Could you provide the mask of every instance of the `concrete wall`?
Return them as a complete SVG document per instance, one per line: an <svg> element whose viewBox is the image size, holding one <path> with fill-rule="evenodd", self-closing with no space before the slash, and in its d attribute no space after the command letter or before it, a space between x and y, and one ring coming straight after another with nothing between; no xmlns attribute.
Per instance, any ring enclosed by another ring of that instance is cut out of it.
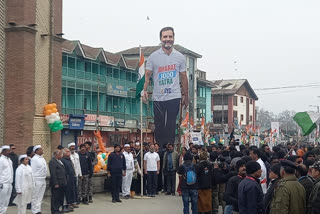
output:
<svg viewBox="0 0 320 214"><path fill-rule="evenodd" d="M3 138L4 120L4 98L5 78L5 30L5 0L0 0L0 145L3 145Z"/></svg>
<svg viewBox="0 0 320 214"><path fill-rule="evenodd" d="M242 95L235 94L234 96L238 97L237 98L237 106L233 106L233 110L236 111L237 111L237 117L240 124L241 116L240 117L241 113L243 116L243 120L241 122L242 125L245 125L247 121L246 120L246 98L248 98ZM239 102L241 101L241 97L243 97L243 103Z"/></svg>

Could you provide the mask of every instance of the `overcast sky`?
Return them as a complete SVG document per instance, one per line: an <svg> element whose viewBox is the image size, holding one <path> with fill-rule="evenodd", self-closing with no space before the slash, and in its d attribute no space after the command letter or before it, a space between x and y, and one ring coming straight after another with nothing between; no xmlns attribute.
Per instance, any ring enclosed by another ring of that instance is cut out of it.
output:
<svg viewBox="0 0 320 214"><path fill-rule="evenodd" d="M95 47L102 47L109 52L116 52L140 45L145 46L159 44L159 32L162 27L171 26L175 28L175 42L203 56L198 62L198 68L207 72L207 80L246 78L254 89L276 87L314 84L318 87L306 88L294 88L275 90L256 91L259 98L257 105L265 109L278 113L286 109L298 111L317 110L309 105L320 105L320 30L319 26L320 18L320 0L314 0L174 0L151 1L147 0L119 0L115 1L97 0L64 0L63 17L63 30L67 39L78 40L82 43Z"/></svg>

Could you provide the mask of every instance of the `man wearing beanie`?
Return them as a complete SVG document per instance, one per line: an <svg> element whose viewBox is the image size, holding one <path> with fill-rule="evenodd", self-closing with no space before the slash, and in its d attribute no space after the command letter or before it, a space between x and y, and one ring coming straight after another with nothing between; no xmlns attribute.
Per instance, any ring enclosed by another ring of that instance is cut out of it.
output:
<svg viewBox="0 0 320 214"><path fill-rule="evenodd" d="M247 176L240 183L238 189L238 198L239 214L263 214L263 194L259 179L261 176L262 171L259 163L255 161L250 161L246 164L246 168Z"/></svg>
<svg viewBox="0 0 320 214"><path fill-rule="evenodd" d="M191 200L191 209L193 214L197 214L198 212L197 201L198 201L197 180L197 178L195 178L195 182L193 183L187 183L187 173L189 173L189 175L193 175L192 174L196 175L196 166L192 163L193 157L190 151L188 151L184 156L184 163L178 168L177 173L182 176L181 185L182 196L183 204L183 213L185 214L189 214L189 203Z"/></svg>
<svg viewBox="0 0 320 214"><path fill-rule="evenodd" d="M287 160L283 160L280 162L281 166L280 174L282 179L279 182L278 187L274 191L274 196L271 203L271 214L302 214L306 212L306 195L304 187L298 182L295 175L296 165L294 162Z"/></svg>
<svg viewBox="0 0 320 214"><path fill-rule="evenodd" d="M246 170L245 161L244 161L240 159L235 164L238 174L239 175L234 176L228 180L228 181L225 193L224 194L224 199L227 205L226 207L229 205L231 205L233 213L237 213L239 212L238 203L238 187L240 182L245 178L246 174Z"/></svg>

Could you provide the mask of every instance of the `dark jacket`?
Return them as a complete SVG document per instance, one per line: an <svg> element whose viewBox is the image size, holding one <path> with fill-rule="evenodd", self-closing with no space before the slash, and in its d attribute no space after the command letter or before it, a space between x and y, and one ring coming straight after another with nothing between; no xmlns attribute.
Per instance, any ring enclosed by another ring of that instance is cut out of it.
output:
<svg viewBox="0 0 320 214"><path fill-rule="evenodd" d="M310 213L315 214L319 214L320 212L320 179L317 179L314 184L314 186L312 192L310 193L310 197L308 203L308 214Z"/></svg>
<svg viewBox="0 0 320 214"><path fill-rule="evenodd" d="M302 176L304 177L300 177L298 180L299 183L302 184L302 185L304 188L306 192L306 202L307 204L312 190L314 186L314 182L307 176Z"/></svg>
<svg viewBox="0 0 320 214"><path fill-rule="evenodd" d="M72 204L76 202L76 180L74 167L72 162L70 158L64 157L61 160L63 163L65 167L66 174L67 180L67 185L65 191L66 201L67 199L67 204Z"/></svg>
<svg viewBox="0 0 320 214"><path fill-rule="evenodd" d="M245 178L240 175L235 175L237 176L234 176L228 180L225 193L224 194L224 199L227 205L232 205L233 209L233 211L239 212L238 203L238 186L240 182Z"/></svg>
<svg viewBox="0 0 320 214"><path fill-rule="evenodd" d="M185 163L180 166L179 167L177 171L178 174L181 175L182 175L181 183L180 184L181 190L192 189L197 189L198 187L197 183L198 183L198 179L197 177L197 181L194 185L187 185L186 180L186 167L194 167L195 172L197 172L196 165L191 162L193 161L186 161Z"/></svg>
<svg viewBox="0 0 320 214"><path fill-rule="evenodd" d="M240 183L238 187L238 200L239 214L263 214L263 192L260 184L260 180L255 178L251 176L247 176L247 177L243 179Z"/></svg>
<svg viewBox="0 0 320 214"><path fill-rule="evenodd" d="M87 175L92 176L93 172L93 168L92 164L91 157L87 152L83 154L80 152L79 154L78 152L79 156L81 169L82 175Z"/></svg>
<svg viewBox="0 0 320 214"><path fill-rule="evenodd" d="M53 158L49 161L50 179L50 186L53 187L56 185L59 185L59 187L63 187L67 185L66 174L64 165L59 162L58 161L57 159Z"/></svg>
<svg viewBox="0 0 320 214"><path fill-rule="evenodd" d="M19 162L18 155L12 152L12 153L9 154L9 158L11 159L13 167L13 172L15 175L15 172L19 164Z"/></svg>
<svg viewBox="0 0 320 214"><path fill-rule="evenodd" d="M111 174L122 174L122 171L125 170L126 170L126 163L124 155L121 153L112 152L108 157L108 162L107 166L108 172L109 170Z"/></svg>
<svg viewBox="0 0 320 214"><path fill-rule="evenodd" d="M196 168L196 172L198 184L198 189L211 189L212 185L213 173L213 167L211 163L207 161L199 161L201 162L197 164Z"/></svg>
<svg viewBox="0 0 320 214"><path fill-rule="evenodd" d="M177 153L173 151L172 154L172 162L173 166L171 167L173 167L172 171L177 171L179 163L179 157ZM169 171L168 168L169 167L168 156L170 154L168 150L166 153L165 151L163 162L163 173L165 174Z"/></svg>
<svg viewBox="0 0 320 214"><path fill-rule="evenodd" d="M73 165L73 164L70 158L65 157L64 156L61 160L65 167L66 176L67 178L71 177L69 178L74 178L75 176L75 171Z"/></svg>
<svg viewBox="0 0 320 214"><path fill-rule="evenodd" d="M271 204L271 213L274 214L302 214L306 212L306 199L304 187L298 182L296 177L293 174L292 176L288 176L280 180L277 187L274 191L274 195Z"/></svg>
<svg viewBox="0 0 320 214"><path fill-rule="evenodd" d="M281 178L277 178L277 179L270 181L269 186L265 195L264 196L264 208L265 214L269 214L270 212L271 201L272 201L274 190L277 186L279 181Z"/></svg>

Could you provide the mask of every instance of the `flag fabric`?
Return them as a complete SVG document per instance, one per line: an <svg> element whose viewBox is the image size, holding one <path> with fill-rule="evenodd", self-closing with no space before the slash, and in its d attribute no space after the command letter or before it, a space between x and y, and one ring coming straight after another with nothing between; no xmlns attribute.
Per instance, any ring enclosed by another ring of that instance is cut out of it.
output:
<svg viewBox="0 0 320 214"><path fill-rule="evenodd" d="M204 130L205 126L204 128L205 124L205 119L206 118L202 117L201 126L201 132L204 133Z"/></svg>
<svg viewBox="0 0 320 214"><path fill-rule="evenodd" d="M319 113L311 112L297 112L293 118L294 120L299 126L302 130L303 137L304 136L306 136L310 134L316 128L320 121L320 115Z"/></svg>
<svg viewBox="0 0 320 214"><path fill-rule="evenodd" d="M136 98L142 97L143 95L143 91L145 80L145 66L144 62L145 62L144 56L141 50L140 52L139 69L139 77L136 87Z"/></svg>
<svg viewBox="0 0 320 214"><path fill-rule="evenodd" d="M181 126L187 128L188 127L189 119L189 112L186 112L186 115L184 120L182 121Z"/></svg>

